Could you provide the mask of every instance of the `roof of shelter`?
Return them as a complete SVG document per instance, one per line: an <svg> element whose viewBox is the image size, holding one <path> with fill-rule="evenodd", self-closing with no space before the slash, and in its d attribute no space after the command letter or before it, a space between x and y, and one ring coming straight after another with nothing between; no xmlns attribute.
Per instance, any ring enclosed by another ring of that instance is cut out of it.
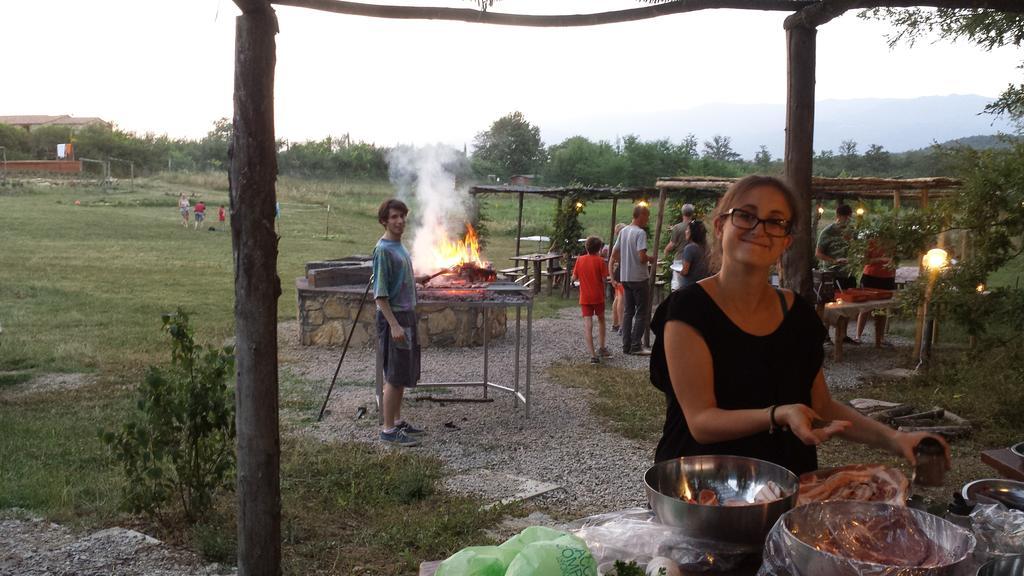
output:
<svg viewBox="0 0 1024 576"><path fill-rule="evenodd" d="M552 198L562 198L570 195L589 200L625 198L635 199L657 195L660 189L666 189L669 193L678 192L693 196L717 197L740 178L694 177L667 177L657 179L655 187L597 187L577 186L549 187L518 185L486 185L472 186L470 194L514 194L537 195ZM859 198L890 198L898 191L903 198L920 197L925 190L933 198L947 195L959 189L962 183L957 179L941 177L900 179L867 177L851 178L835 178L813 177L811 189L812 197L819 199Z"/></svg>
<svg viewBox="0 0 1024 576"><path fill-rule="evenodd" d="M108 124L103 119L96 117L84 117L78 118L68 115L16 115L14 116L0 116L0 123L12 125L29 125L33 126L42 125L52 125L69 126L87 125L97 123Z"/></svg>
<svg viewBox="0 0 1024 576"><path fill-rule="evenodd" d="M835 178L813 177L811 185L812 197L820 199L856 198L891 198L896 192L905 197L914 197L921 196L924 190L932 197L943 196L958 190L962 184L960 180L945 177L900 179L867 177L849 178ZM656 188L702 193L713 192L716 196L740 179L734 178L682 177L658 178Z"/></svg>

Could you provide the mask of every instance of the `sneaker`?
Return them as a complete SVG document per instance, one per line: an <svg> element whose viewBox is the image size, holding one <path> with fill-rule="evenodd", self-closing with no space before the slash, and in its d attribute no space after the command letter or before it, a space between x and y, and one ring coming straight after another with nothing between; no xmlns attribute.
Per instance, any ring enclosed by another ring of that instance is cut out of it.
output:
<svg viewBox="0 0 1024 576"><path fill-rule="evenodd" d="M419 441L408 436L402 429L397 428L390 432L382 431L380 433L380 440L385 443L403 447L411 447L418 446L420 442Z"/></svg>
<svg viewBox="0 0 1024 576"><path fill-rule="evenodd" d="M651 356L651 349L649 348L642 347L631 350L630 354L634 355L645 356Z"/></svg>
<svg viewBox="0 0 1024 576"><path fill-rule="evenodd" d="M591 356L590 362L593 364L599 364L600 362L600 360L598 356L593 356L592 358Z"/></svg>
<svg viewBox="0 0 1024 576"><path fill-rule="evenodd" d="M613 325L611 328L612 332L615 333L621 333L621 327L618 325Z"/></svg>
<svg viewBox="0 0 1024 576"><path fill-rule="evenodd" d="M845 344L858 345L860 344L860 340L854 339L848 336L844 336L843 341Z"/></svg>
<svg viewBox="0 0 1024 576"><path fill-rule="evenodd" d="M414 437L421 436L425 434L425 430L418 428L403 420L396 424L396 428L404 432L407 436Z"/></svg>
<svg viewBox="0 0 1024 576"><path fill-rule="evenodd" d="M612 357L612 353L610 351L607 347L601 347L598 352L600 357L608 358Z"/></svg>

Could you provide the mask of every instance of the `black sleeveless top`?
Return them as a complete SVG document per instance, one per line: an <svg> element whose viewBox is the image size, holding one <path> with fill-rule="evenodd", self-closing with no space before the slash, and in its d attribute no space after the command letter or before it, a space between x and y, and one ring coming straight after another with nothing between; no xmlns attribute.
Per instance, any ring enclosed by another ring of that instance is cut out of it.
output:
<svg viewBox="0 0 1024 576"><path fill-rule="evenodd" d="M695 284L675 292L658 307L652 320L651 328L656 337L651 356L651 382L666 394L667 405L665 425L655 456L656 462L688 455L724 454L758 458L782 465L797 475L817 469L816 448L803 443L791 432L779 430L772 434L765 431L743 438L711 444L700 444L692 436L673 390L668 372L663 336L666 322L676 320L686 323L702 335L712 357L714 393L718 407L727 410L767 408L772 405L799 403L811 406L811 388L824 359L823 343L828 333L812 307L798 295L779 326L772 334L755 336L745 332L735 325L700 285Z"/></svg>

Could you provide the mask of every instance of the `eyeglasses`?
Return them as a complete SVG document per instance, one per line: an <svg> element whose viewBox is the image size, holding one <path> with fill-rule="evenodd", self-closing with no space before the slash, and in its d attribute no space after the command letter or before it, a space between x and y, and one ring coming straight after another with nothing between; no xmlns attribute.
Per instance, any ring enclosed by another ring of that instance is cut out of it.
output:
<svg viewBox="0 0 1024 576"><path fill-rule="evenodd" d="M785 237L791 234L792 230L792 221L785 219L774 218L762 219L755 214L745 210L737 208L733 208L723 214L723 217L728 215L732 224L736 227L745 230L753 230L760 224L764 223L764 230L767 235L773 237Z"/></svg>

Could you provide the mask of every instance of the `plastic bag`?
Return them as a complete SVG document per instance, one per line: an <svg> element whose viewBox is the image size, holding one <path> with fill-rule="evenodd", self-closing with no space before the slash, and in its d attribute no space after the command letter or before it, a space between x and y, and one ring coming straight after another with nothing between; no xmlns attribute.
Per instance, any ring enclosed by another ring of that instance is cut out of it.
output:
<svg viewBox="0 0 1024 576"><path fill-rule="evenodd" d="M781 516L768 535L758 576L891 576L916 575L938 567L947 575L971 563L976 540L973 534L947 521L919 510L884 503L849 501L824 501L800 506Z"/></svg>
<svg viewBox="0 0 1024 576"><path fill-rule="evenodd" d="M597 565L585 542L572 534L546 527L534 526L525 529L499 546L487 546L471 547L461 550L444 561L438 568L435 576L597 576Z"/></svg>
<svg viewBox="0 0 1024 576"><path fill-rule="evenodd" d="M984 551L990 556L1017 554L1024 552L1024 512L1013 509L1009 509L1001 504L978 504L970 514L973 531L978 540L978 547Z"/></svg>
<svg viewBox="0 0 1024 576"><path fill-rule="evenodd" d="M641 508L633 508L589 517L574 523L576 535L584 540L599 564L615 560L644 562L657 555L670 558L686 570L731 570L760 555L761 549L738 547L720 542L696 539L686 536L677 528L659 523L653 511Z"/></svg>

